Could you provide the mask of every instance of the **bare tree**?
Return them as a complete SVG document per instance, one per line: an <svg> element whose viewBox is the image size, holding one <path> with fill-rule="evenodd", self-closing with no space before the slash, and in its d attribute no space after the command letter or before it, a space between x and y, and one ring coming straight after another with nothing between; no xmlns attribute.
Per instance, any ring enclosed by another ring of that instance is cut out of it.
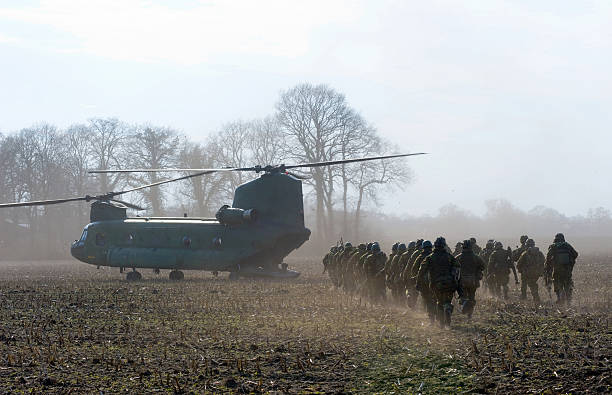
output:
<svg viewBox="0 0 612 395"><path fill-rule="evenodd" d="M179 189L179 194L186 198L194 203L193 209L196 215L205 216L211 216L217 208L221 206L220 202L227 198L224 194L224 190L223 185L224 181L221 174L212 174L201 177L196 177L183 181L184 187ZM213 144L202 144L186 143L181 150L179 157L179 166L185 168L214 168L218 166L215 150Z"/></svg>
<svg viewBox="0 0 612 395"><path fill-rule="evenodd" d="M136 168L155 169L175 167L177 163L181 138L175 130L169 128L165 128L149 126L139 126L130 139L131 143L128 150L129 166ZM154 187L139 191L145 199L151 204L151 208L154 215L162 215L164 197L163 190L159 187ZM131 184L136 185L141 185L154 183L162 179L159 173L143 173L145 174L136 173L132 174L129 179Z"/></svg>
<svg viewBox="0 0 612 395"><path fill-rule="evenodd" d="M299 162L317 162L337 159L342 133L354 116L354 112L347 104L344 96L325 85L302 84L282 93L279 101L276 106L278 121L282 128L287 140L288 154L295 160ZM330 238L333 232L334 174L332 168L317 167L309 170L315 192L316 206L316 226L319 239ZM329 221L325 218L326 209Z"/></svg>
<svg viewBox="0 0 612 395"><path fill-rule="evenodd" d="M121 168L126 160L126 154L127 142L129 135L127 126L115 118L95 118L89 120L89 127L91 131L91 146L93 157L94 165L97 169L104 170L115 168ZM107 192L117 189L119 183L121 179L120 175L98 174L100 192Z"/></svg>

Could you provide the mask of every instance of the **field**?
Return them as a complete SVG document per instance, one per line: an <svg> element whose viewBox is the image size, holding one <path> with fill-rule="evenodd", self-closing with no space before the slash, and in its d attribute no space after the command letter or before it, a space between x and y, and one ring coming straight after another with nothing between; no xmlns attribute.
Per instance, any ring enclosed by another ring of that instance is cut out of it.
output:
<svg viewBox="0 0 612 395"><path fill-rule="evenodd" d="M240 280L235 283L208 273L187 272L185 282L167 281L167 272L159 276L143 270L144 281L128 284L116 269L100 269L73 261L29 262L0 262L0 393L220 393L462 393L611 393L612 330L609 326L611 311L611 257L592 256L580 259L575 270L576 296L572 309L559 309L552 304L544 288L540 291L546 306L537 309L528 303L519 303L516 288L509 303L499 302L482 293L471 323L455 309L453 327L446 331L430 325L424 314L395 306L373 306L332 288L317 260L295 259L289 263L303 273L299 279L290 282Z"/></svg>

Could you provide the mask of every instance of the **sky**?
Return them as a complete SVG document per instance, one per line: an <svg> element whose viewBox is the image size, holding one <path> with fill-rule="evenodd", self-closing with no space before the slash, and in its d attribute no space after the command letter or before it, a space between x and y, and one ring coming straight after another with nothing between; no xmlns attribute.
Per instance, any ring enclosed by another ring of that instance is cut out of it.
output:
<svg viewBox="0 0 612 395"><path fill-rule="evenodd" d="M0 1L0 132L7 133L44 121L63 127L95 117L116 117L129 123L149 123L174 127L195 140L202 140L227 122L270 116L281 92L303 82L324 83L346 95L348 103L402 151L431 153L408 160L416 178L401 193L385 193L379 209L399 215L436 215L440 207L450 203L477 214L485 213L485 200L505 198L524 211L543 204L568 215L578 215L600 206L611 209L612 135L612 2L604 1L378 1L158 1L152 0Z"/></svg>

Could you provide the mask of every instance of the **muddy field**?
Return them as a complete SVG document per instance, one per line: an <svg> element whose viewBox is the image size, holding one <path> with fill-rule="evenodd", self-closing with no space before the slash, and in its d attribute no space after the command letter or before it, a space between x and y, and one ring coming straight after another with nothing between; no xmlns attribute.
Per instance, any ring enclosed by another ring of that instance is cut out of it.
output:
<svg viewBox="0 0 612 395"><path fill-rule="evenodd" d="M77 262L0 262L0 392L5 393L149 393L153 392L316 393L340 392L347 393L611 393L612 331L611 327L611 257L591 257L581 258L575 268L576 295L573 309L559 309L551 303L545 290L540 291L546 305L537 309L527 303L519 303L517 289L513 289L510 303L499 302L482 293L471 323L456 312L451 331L432 327L422 313L395 306L373 306L333 289L315 260L293 260L289 264L303 273L299 279L289 282L239 280L235 283L208 273L187 272L185 282L169 282L166 275L143 271L144 281L127 283L117 270L100 269Z"/></svg>

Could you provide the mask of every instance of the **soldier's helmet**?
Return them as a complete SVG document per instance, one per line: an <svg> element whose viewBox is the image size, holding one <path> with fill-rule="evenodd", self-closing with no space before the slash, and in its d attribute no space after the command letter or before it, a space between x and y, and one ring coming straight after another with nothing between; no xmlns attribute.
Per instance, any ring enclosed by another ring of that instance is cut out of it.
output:
<svg viewBox="0 0 612 395"><path fill-rule="evenodd" d="M464 244L461 242L457 242L455 247L458 248L462 246Z"/></svg>
<svg viewBox="0 0 612 395"><path fill-rule="evenodd" d="M501 249L503 248L503 244L501 242L497 241L496 243L495 241L494 248L497 249Z"/></svg>
<svg viewBox="0 0 612 395"><path fill-rule="evenodd" d="M372 249L372 247L373 243L371 242L369 242L366 247L367 252L368 251L371 251Z"/></svg>
<svg viewBox="0 0 612 395"><path fill-rule="evenodd" d="M520 238L520 240L521 244L525 244L528 239L528 236L526 235L522 235Z"/></svg>
<svg viewBox="0 0 612 395"><path fill-rule="evenodd" d="M554 242L564 242L565 240L564 235L561 233L559 233L555 235Z"/></svg>
<svg viewBox="0 0 612 395"><path fill-rule="evenodd" d="M377 242L373 243L373 244L371 248L372 252L376 253L379 252L380 252L380 245Z"/></svg>
<svg viewBox="0 0 612 395"><path fill-rule="evenodd" d="M434 245L434 247L439 248L444 248L446 245L446 241L444 237L439 237L435 240Z"/></svg>
<svg viewBox="0 0 612 395"><path fill-rule="evenodd" d="M535 241L533 239L530 239L526 240L525 245L526 243L526 247L535 247Z"/></svg>
<svg viewBox="0 0 612 395"><path fill-rule="evenodd" d="M402 243L401 242L398 246L398 252L402 252L407 250L406 244Z"/></svg>
<svg viewBox="0 0 612 395"><path fill-rule="evenodd" d="M477 242L477 241L475 237L471 237L469 241L471 242L472 246L478 243Z"/></svg>
<svg viewBox="0 0 612 395"><path fill-rule="evenodd" d="M424 240L422 243L422 248L425 249L431 249L433 247L431 241L427 240Z"/></svg>
<svg viewBox="0 0 612 395"><path fill-rule="evenodd" d="M338 251L338 247L334 246L335 247L331 247L330 251L333 253L334 253Z"/></svg>
<svg viewBox="0 0 612 395"><path fill-rule="evenodd" d="M415 247L418 248L422 248L422 245L424 240L422 239L417 239Z"/></svg>
<svg viewBox="0 0 612 395"><path fill-rule="evenodd" d="M417 243L415 241L411 241L408 245L407 248L410 249L415 249L417 247Z"/></svg>
<svg viewBox="0 0 612 395"><path fill-rule="evenodd" d="M343 246L346 248L350 248L352 247L352 243L348 242Z"/></svg>
<svg viewBox="0 0 612 395"><path fill-rule="evenodd" d="M393 244L392 247L392 251L395 252L398 250L399 242L397 242Z"/></svg>
<svg viewBox="0 0 612 395"><path fill-rule="evenodd" d="M365 251L366 249L366 245L365 243L361 243L358 245L358 249L362 251Z"/></svg>
<svg viewBox="0 0 612 395"><path fill-rule="evenodd" d="M472 243L471 239L469 240L464 240L462 244L463 249L466 250L471 250L472 248Z"/></svg>

